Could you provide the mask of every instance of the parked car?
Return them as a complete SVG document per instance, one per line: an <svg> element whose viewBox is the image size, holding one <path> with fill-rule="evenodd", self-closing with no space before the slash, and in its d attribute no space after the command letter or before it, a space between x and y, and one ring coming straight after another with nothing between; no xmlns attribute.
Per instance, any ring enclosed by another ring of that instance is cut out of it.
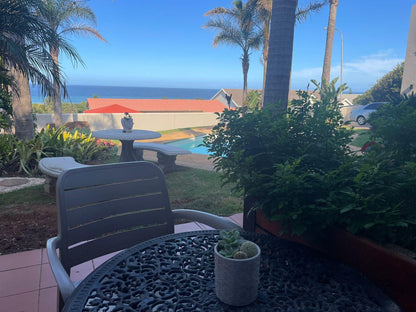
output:
<svg viewBox="0 0 416 312"><path fill-rule="evenodd" d="M359 125L363 125L366 124L370 114L376 111L382 105L388 103L386 102L374 102L365 105L359 108L352 110L350 114L350 120L356 121Z"/></svg>

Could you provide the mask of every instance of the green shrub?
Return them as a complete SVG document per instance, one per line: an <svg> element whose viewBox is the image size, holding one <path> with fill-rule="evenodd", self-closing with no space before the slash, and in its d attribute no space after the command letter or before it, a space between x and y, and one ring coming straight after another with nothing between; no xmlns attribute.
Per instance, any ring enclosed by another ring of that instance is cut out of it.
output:
<svg viewBox="0 0 416 312"><path fill-rule="evenodd" d="M10 135L0 135L0 155L1 165L0 170L1 174L6 175L19 174L34 175L39 174L38 167L38 163L41 158L48 157L55 157L70 156L80 163L86 163L97 160L104 160L113 157L117 153L117 148L113 143L96 139L89 135L81 133L76 130L72 133L64 130L64 128L54 129L47 128L41 130L32 140L26 141L21 141Z"/></svg>
<svg viewBox="0 0 416 312"><path fill-rule="evenodd" d="M257 200L254 209L261 209L270 220L279 220L285 233L301 235L306 233L313 236L323 234L328 227L337 226L384 243L394 243L416 250L416 164L415 160L416 136L413 131L415 124L416 99L409 98L396 105L387 105L372 117L375 128L372 139L383 143L374 145L361 156L351 152L348 146L352 132L343 126L336 96L337 92L332 83L320 90L321 100L311 104L306 93L300 93L302 99L293 101L285 113L279 115L266 108L248 113L243 110L225 111L220 115L218 124L204 142L211 154L217 170L222 172L224 182L236 182L236 189Z"/></svg>
<svg viewBox="0 0 416 312"><path fill-rule="evenodd" d="M7 84L2 87L0 87L0 129L9 130L12 124L12 117L13 113L12 106L12 98L10 93L7 88L8 88ZM0 80L1 84L5 82Z"/></svg>
<svg viewBox="0 0 416 312"><path fill-rule="evenodd" d="M386 74L380 79L377 82L372 88L368 90L363 94L354 99L354 104L360 105L364 105L373 102L394 102L400 99L400 92L403 74L404 62L399 64L391 71Z"/></svg>
<svg viewBox="0 0 416 312"><path fill-rule="evenodd" d="M19 158L16 149L17 144L18 145L19 141L16 136L5 134L0 135L0 176L7 175L11 173L17 172L19 168Z"/></svg>
<svg viewBox="0 0 416 312"><path fill-rule="evenodd" d="M414 94L399 101L384 105L376 112L370 115L369 121L372 126L371 130L372 134L372 140L378 141L383 145L385 149L393 153L395 159L403 161L416 161L416 97Z"/></svg>
<svg viewBox="0 0 416 312"><path fill-rule="evenodd" d="M217 170L221 170L225 182L234 182L238 191L243 191L245 195L256 198L258 208L262 209L269 218L281 220L285 231L300 234L308 230L312 230L316 224L325 227L332 222L333 217L326 213L326 207L322 207L322 200L326 198L329 188L323 182L327 180L327 175L349 160L351 153L348 145L351 141L351 131L344 127L337 97L338 93L333 84L325 85L321 95L322 101L312 101L306 92L299 92L300 99L292 102L286 113L276 113L273 109L265 108L248 113L243 109L231 111L227 110L220 115L218 125L213 128L213 132L205 138L204 143L208 148Z"/></svg>

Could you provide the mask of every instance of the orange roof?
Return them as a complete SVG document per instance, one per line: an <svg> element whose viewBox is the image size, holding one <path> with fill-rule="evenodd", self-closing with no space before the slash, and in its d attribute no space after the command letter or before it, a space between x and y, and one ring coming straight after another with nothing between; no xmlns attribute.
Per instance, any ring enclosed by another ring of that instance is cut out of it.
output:
<svg viewBox="0 0 416 312"><path fill-rule="evenodd" d="M177 99L114 99L92 98L88 98L87 100L90 110L106 107L113 105L117 105L121 106L142 112L221 112L226 108L219 100L199 100Z"/></svg>
<svg viewBox="0 0 416 312"><path fill-rule="evenodd" d="M114 105L111 105L103 107L99 107L97 108L84 111L84 113L122 113L126 112L131 113L140 113L140 111L134 110L130 108L116 104L112 104Z"/></svg>

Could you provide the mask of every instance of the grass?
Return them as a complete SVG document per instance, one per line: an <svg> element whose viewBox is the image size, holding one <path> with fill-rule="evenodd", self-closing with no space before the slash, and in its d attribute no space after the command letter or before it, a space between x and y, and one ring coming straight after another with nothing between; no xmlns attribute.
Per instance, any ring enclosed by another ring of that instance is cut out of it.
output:
<svg viewBox="0 0 416 312"><path fill-rule="evenodd" d="M221 187L221 183L220 175L214 172L196 169L187 169L168 174L166 177L168 190L172 209L177 209L181 208L188 209L194 209L211 213L222 216L228 216L243 211L243 205L242 196L238 197L232 195L232 186L228 185Z"/></svg>
<svg viewBox="0 0 416 312"><path fill-rule="evenodd" d="M0 216L17 212L20 213L30 212L34 204L35 205L55 205L55 198L45 193L43 189L43 185L34 186L11 192L5 193L0 194Z"/></svg>
<svg viewBox="0 0 416 312"><path fill-rule="evenodd" d="M370 141L371 131L367 129L358 129L354 130L354 133L358 135L352 142L351 145L362 148L361 147L364 145L369 141Z"/></svg>
<svg viewBox="0 0 416 312"><path fill-rule="evenodd" d="M231 186L227 186L221 187L221 181L218 173L214 172L196 169L180 167L180 171L174 172L166 175L166 180L172 208L186 208L204 211L224 216L242 212L243 208L242 197L236 197L231 194ZM6 193L0 195L0 215L8 214L17 210L22 213L19 208L26 210L33 206L40 205L51 205L55 206L55 201L54 197L47 194L43 191L43 185L41 185Z"/></svg>
<svg viewBox="0 0 416 312"><path fill-rule="evenodd" d="M55 196L45 193L42 185L0 194L0 255L41 248L45 246L47 239L57 235L57 212L55 200ZM231 186L221 187L221 182L219 174L215 172L189 168L179 167L179 171L165 175L172 209L185 208L193 209L212 213L223 216L227 216L244 211L242 196L236 197L231 194ZM175 220L180 224L186 220Z"/></svg>

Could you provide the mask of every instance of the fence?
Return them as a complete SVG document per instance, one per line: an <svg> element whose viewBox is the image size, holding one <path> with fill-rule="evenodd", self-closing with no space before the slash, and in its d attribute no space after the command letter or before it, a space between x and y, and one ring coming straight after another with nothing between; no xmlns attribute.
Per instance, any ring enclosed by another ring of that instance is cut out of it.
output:
<svg viewBox="0 0 416 312"><path fill-rule="evenodd" d="M134 121L134 129L142 129L156 131L161 131L174 129L194 127L213 126L217 124L216 115L213 113L132 113L131 115ZM81 113L79 114L63 114L63 123L78 121L84 121L88 122L92 131L111 129L122 129L121 120L123 114L119 113L115 114L87 113L89 114ZM53 123L52 114L36 114L36 118L37 130L45 128L48 123Z"/></svg>

